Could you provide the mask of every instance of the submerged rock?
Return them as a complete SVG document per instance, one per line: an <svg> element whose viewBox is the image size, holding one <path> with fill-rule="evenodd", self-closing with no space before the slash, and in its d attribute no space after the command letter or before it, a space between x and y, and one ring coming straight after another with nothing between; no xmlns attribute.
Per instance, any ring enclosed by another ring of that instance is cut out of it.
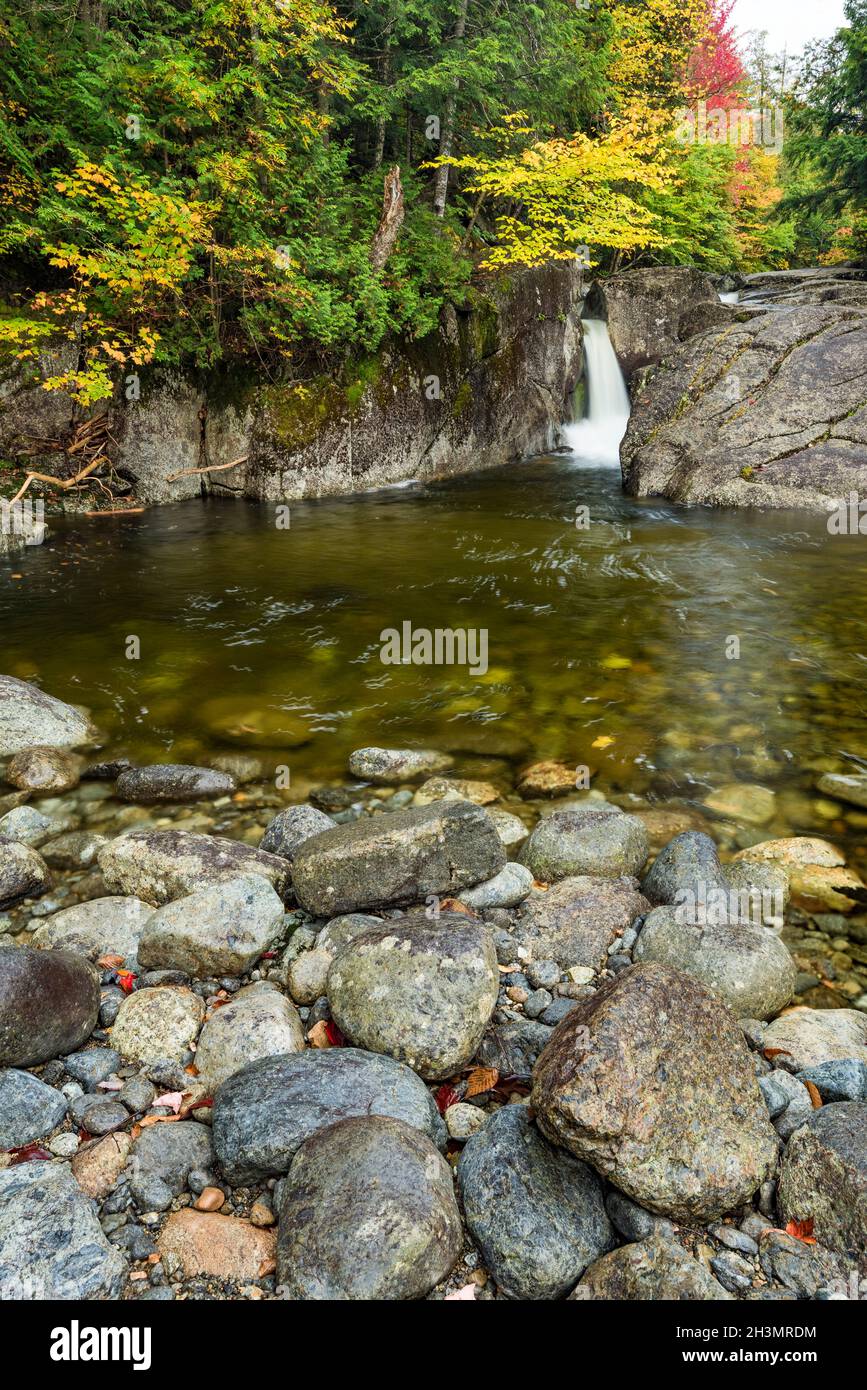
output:
<svg viewBox="0 0 867 1390"><path fill-rule="evenodd" d="M537 825L522 853L522 859L540 881L551 882L574 876L615 877L638 875L647 858L650 843L645 827L637 818L610 807L588 805L568 808L545 817Z"/></svg>
<svg viewBox="0 0 867 1390"><path fill-rule="evenodd" d="M82 1191L66 1163L30 1162L0 1172L0 1298L12 1300L99 1300L120 1298L127 1267L122 1255L108 1242L100 1226L92 1200Z"/></svg>
<svg viewBox="0 0 867 1390"><path fill-rule="evenodd" d="M111 892L137 896L160 905L192 893L205 886L224 883L241 875L256 874L264 878L283 896L289 888L289 866L286 861L233 840L178 830L139 830L116 839L100 851L98 861L106 885Z"/></svg>
<svg viewBox="0 0 867 1390"><path fill-rule="evenodd" d="M284 911L281 899L266 879L256 875L243 875L236 878L207 887L158 908L147 920L139 945L139 959L144 968L180 969L194 978L239 976L247 973L274 942L281 931Z"/></svg>
<svg viewBox="0 0 867 1390"><path fill-rule="evenodd" d="M445 1146L445 1127L429 1090L411 1069L389 1058L350 1048L310 1049L293 1056L272 1056L247 1065L220 1086L214 1099L212 1134L217 1158L228 1179L237 1185L287 1171L297 1149L316 1132L352 1116L382 1115L399 1119L425 1133L436 1145Z"/></svg>
<svg viewBox="0 0 867 1390"><path fill-rule="evenodd" d="M867 808L867 772L856 774L824 774L817 783L818 790L826 795L862 808Z"/></svg>
<svg viewBox="0 0 867 1390"><path fill-rule="evenodd" d="M435 922L420 916L393 920L378 930L359 935L342 950L329 970L327 992L333 1016L344 1034L363 1049L389 1055L408 1064L423 1077L436 1079L448 1076L472 1060L497 1001L499 983L496 953L490 930L459 914L444 914Z"/></svg>
<svg viewBox="0 0 867 1390"><path fill-rule="evenodd" d="M66 951L43 951L27 946L4 945L0 941L0 1066L31 1067L77 1050L90 1035L96 1024L100 1000L99 976L94 968L80 956Z"/></svg>
<svg viewBox="0 0 867 1390"><path fill-rule="evenodd" d="M691 976L665 965L650 963L629 967L566 1015L536 1065L531 1103L544 1134L596 1168L624 1193L649 1210L690 1222L710 1220L748 1200L772 1171L778 1144L759 1091L748 1050L735 1020L713 994Z"/></svg>
<svg viewBox="0 0 867 1390"><path fill-rule="evenodd" d="M468 1228L479 1245L485 1264L503 1293L514 1299L558 1299L572 1289L585 1268L615 1244L614 1233L605 1211L601 1181L592 1169L549 1143L537 1130L525 1106L513 1105L499 1110L478 1134L468 1140L459 1161L458 1174Z"/></svg>
<svg viewBox="0 0 867 1390"><path fill-rule="evenodd" d="M37 849L56 834L56 827L49 817L44 816L33 807L26 805L19 805L0 817L0 840L10 840Z"/></svg>
<svg viewBox="0 0 867 1390"><path fill-rule="evenodd" d="M403 1300L421 1298L450 1273L462 1250L462 1229L449 1166L424 1134L396 1119L377 1116L349 1118L311 1137L298 1150L280 1192L277 1282L296 1300Z"/></svg>
<svg viewBox="0 0 867 1390"><path fill-rule="evenodd" d="M9 676L0 675L0 756L14 755L26 749L42 746L53 748L68 748L82 745L92 738L93 730L85 717L76 709L45 693L36 686Z"/></svg>
<svg viewBox="0 0 867 1390"><path fill-rule="evenodd" d="M352 775L362 780L385 785L395 785L446 771L454 765L454 757L434 750L388 749L374 747L357 750L349 756L349 769Z"/></svg>
<svg viewBox="0 0 867 1390"><path fill-rule="evenodd" d="M555 761L545 761L526 768L522 773L519 780L517 790L524 799L533 799L569 795L575 791L577 780L577 770L575 766Z"/></svg>
<svg viewBox="0 0 867 1390"><path fill-rule="evenodd" d="M340 826L304 843L295 855L292 873L294 887L300 904L315 915L327 917L384 905L421 903L430 895L457 895L463 889L491 878L505 866L506 857L494 826L483 809L464 802L441 802Z"/></svg>
<svg viewBox="0 0 867 1390"><path fill-rule="evenodd" d="M33 944L41 949L60 948L78 953L95 963L103 956L116 955L122 957L123 967L138 974L138 949L144 928L154 911L153 906L135 897L103 897L63 909L44 919L34 934Z"/></svg>
<svg viewBox="0 0 867 1390"><path fill-rule="evenodd" d="M171 803L210 799L234 793L236 789L235 779L229 774L213 768L167 764L127 769L117 777L116 790L119 799L139 804Z"/></svg>

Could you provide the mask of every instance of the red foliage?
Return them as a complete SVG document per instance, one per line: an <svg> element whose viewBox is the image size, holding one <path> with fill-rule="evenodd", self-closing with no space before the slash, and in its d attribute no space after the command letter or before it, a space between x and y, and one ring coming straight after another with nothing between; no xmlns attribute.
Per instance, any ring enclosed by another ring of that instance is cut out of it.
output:
<svg viewBox="0 0 867 1390"><path fill-rule="evenodd" d="M735 0L708 0L709 34L694 50L688 65L688 82L694 101L705 101L709 109L729 110L743 106L745 99L746 72L738 50L737 41L730 19Z"/></svg>
<svg viewBox="0 0 867 1390"><path fill-rule="evenodd" d="M52 1154L37 1142L33 1142L7 1151L12 1155L11 1166L35 1160L52 1160Z"/></svg>
<svg viewBox="0 0 867 1390"><path fill-rule="evenodd" d="M345 1045L346 1041L344 1036L336 1023L332 1020L327 1020L325 1026L326 1032L331 1046L340 1047Z"/></svg>
<svg viewBox="0 0 867 1390"><path fill-rule="evenodd" d="M445 1111L452 1105L458 1102L460 1098L459 1092L454 1087L447 1083L439 1087L435 1094L435 1101L441 1114L445 1114Z"/></svg>

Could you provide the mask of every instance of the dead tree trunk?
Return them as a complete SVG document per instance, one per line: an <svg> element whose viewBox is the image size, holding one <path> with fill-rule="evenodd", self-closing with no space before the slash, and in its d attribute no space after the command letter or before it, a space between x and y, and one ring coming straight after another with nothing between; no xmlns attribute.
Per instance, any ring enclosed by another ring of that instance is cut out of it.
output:
<svg viewBox="0 0 867 1390"><path fill-rule="evenodd" d="M395 246L405 214L404 195L402 186L399 166L395 165L387 172L384 188L383 211L371 245L370 262L374 271L382 271Z"/></svg>

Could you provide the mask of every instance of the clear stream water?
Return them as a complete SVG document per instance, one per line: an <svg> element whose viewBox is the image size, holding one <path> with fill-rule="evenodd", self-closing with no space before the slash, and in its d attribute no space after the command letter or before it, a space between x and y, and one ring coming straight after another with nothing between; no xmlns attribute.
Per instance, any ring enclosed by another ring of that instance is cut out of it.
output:
<svg viewBox="0 0 867 1390"><path fill-rule="evenodd" d="M731 780L758 781L778 790L777 832L827 829L859 855L866 815L816 807L813 786L818 768L849 767L842 754L867 761L867 546L861 537L829 536L824 518L797 512L754 513L680 507L622 496L617 473L587 447L449 481L351 497L292 503L290 529L276 529L273 506L219 500L162 507L135 517L69 520L0 571L0 669L38 682L61 698L90 706L114 749L143 760L197 761L231 748L266 750L268 760L288 764L297 787L341 777L350 749L370 744L430 744L471 756L465 771L493 769L481 759L561 758L596 769L595 786L618 795L701 801L709 788ZM416 627L488 629L489 671L475 678L458 667L383 666L381 633L408 620ZM127 659L127 638L140 638L141 659ZM740 639L740 659L729 659L731 636ZM575 526L586 507L590 525Z"/></svg>

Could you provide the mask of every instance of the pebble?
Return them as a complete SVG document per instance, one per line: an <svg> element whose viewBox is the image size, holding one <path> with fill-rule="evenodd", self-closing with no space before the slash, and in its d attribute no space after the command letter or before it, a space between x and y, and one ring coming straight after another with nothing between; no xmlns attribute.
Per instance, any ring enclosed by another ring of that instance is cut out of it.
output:
<svg viewBox="0 0 867 1390"><path fill-rule="evenodd" d="M209 1212L219 1210L225 1202L225 1194L221 1189L211 1186L206 1186L198 1196L194 1204L197 1210Z"/></svg>
<svg viewBox="0 0 867 1390"><path fill-rule="evenodd" d="M482 1129L487 1121L487 1116L479 1107L466 1103L460 1102L446 1108L444 1118L450 1137L456 1140L465 1141Z"/></svg>

